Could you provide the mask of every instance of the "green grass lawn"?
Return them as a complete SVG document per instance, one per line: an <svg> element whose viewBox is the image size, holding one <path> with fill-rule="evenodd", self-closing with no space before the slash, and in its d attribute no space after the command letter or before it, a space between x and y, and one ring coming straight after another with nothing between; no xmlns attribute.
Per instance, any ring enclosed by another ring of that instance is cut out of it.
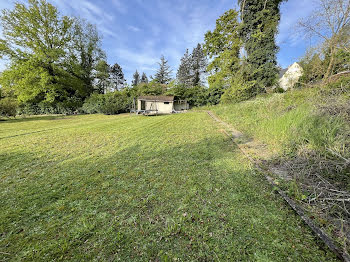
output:
<svg viewBox="0 0 350 262"><path fill-rule="evenodd" d="M256 174L250 164L220 131L209 116L201 111L186 114L152 117L122 115L118 116L104 116L100 115L59 117L43 117L0 122L0 261L80 261L84 260L107 261L335 261L334 256L323 249L307 228L272 190L260 175Z"/></svg>

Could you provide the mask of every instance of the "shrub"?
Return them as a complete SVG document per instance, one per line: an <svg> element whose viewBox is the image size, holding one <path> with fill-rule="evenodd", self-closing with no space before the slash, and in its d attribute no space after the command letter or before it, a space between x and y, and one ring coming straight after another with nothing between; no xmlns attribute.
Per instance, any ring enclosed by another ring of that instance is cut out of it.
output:
<svg viewBox="0 0 350 262"><path fill-rule="evenodd" d="M118 114L126 112L129 110L131 98L128 96L127 92L120 91L116 91L116 92L104 94L94 94L89 97L85 102L82 107L82 111L89 114L101 113L109 115Z"/></svg>
<svg viewBox="0 0 350 262"><path fill-rule="evenodd" d="M88 98L87 98L82 107L83 112L90 114L101 113L101 107L103 106L104 102L104 95L100 94L93 94Z"/></svg>
<svg viewBox="0 0 350 262"><path fill-rule="evenodd" d="M232 83L230 87L225 91L221 98L221 102L226 103L236 103L247 100L251 98L256 96L261 88L257 85L255 81L245 81L240 77L236 77L238 78L234 78Z"/></svg>
<svg viewBox="0 0 350 262"><path fill-rule="evenodd" d="M128 97L124 94L120 92L116 92L112 93L109 93L104 95L104 101L101 107L101 113L109 115L117 114L126 112L129 108L129 104Z"/></svg>
<svg viewBox="0 0 350 262"><path fill-rule="evenodd" d="M17 104L16 100L9 98L4 98L0 100L0 116L11 117L11 116L15 117L17 114Z"/></svg>

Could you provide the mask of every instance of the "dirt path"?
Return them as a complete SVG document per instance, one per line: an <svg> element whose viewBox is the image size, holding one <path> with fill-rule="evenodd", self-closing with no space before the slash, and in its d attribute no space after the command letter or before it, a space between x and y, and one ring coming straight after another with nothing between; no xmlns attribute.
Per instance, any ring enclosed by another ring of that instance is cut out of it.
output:
<svg viewBox="0 0 350 262"><path fill-rule="evenodd" d="M324 243L327 246L336 254L339 259L346 262L350 262L350 256L339 249L329 235L312 221L301 206L297 204L294 200L287 196L286 192L282 191L274 181L274 177L283 177L285 172L284 170L272 169L263 164L260 159L263 159L270 154L267 150L266 145L263 144L248 138L242 133L234 128L233 126L219 118L218 116L211 111L207 111L208 114L219 126L223 128L222 130L252 163L258 171L259 171L264 175L266 179L276 190L279 194L286 202L301 218L311 229ZM283 178L288 179L288 176Z"/></svg>

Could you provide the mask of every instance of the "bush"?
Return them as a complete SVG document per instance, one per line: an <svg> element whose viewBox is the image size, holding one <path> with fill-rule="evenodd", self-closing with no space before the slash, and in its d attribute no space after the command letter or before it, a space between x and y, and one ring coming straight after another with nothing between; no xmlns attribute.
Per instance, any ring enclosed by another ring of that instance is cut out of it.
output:
<svg viewBox="0 0 350 262"><path fill-rule="evenodd" d="M127 92L120 91L116 91L116 92L104 94L94 94L89 97L85 102L82 107L82 111L89 114L101 113L109 115L118 114L126 112L130 109L130 102L131 98L128 96Z"/></svg>
<svg viewBox="0 0 350 262"><path fill-rule="evenodd" d="M104 95L100 94L92 94L89 98L88 97L82 107L82 111L88 114L90 114L101 113L101 109L104 103Z"/></svg>
<svg viewBox="0 0 350 262"><path fill-rule="evenodd" d="M256 96L261 88L257 85L255 81L249 81L251 82L245 81L239 77L233 79L233 81L231 85L224 93L221 98L221 102L226 103L236 103L247 100L251 98Z"/></svg>
<svg viewBox="0 0 350 262"><path fill-rule="evenodd" d="M9 98L4 98L0 100L0 116L11 117L11 116L15 117L17 114L17 104L16 100Z"/></svg>
<svg viewBox="0 0 350 262"><path fill-rule="evenodd" d="M100 108L101 112L101 113L109 115L118 114L122 113L127 112L129 108L129 104L128 97L124 94L120 92L116 92L112 93L109 93L104 95L104 102Z"/></svg>
<svg viewBox="0 0 350 262"><path fill-rule="evenodd" d="M54 103L51 103L43 101L39 103L25 103L20 105L19 110L19 114L28 115L34 115L55 114L72 114L78 110L82 105L82 101L80 99L73 97L74 98L69 98L61 102Z"/></svg>

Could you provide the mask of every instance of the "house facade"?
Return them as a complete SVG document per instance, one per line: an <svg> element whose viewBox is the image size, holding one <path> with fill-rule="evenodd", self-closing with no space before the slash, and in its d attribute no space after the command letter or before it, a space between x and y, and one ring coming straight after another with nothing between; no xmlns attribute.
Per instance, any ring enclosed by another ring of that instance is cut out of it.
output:
<svg viewBox="0 0 350 262"><path fill-rule="evenodd" d="M288 89L292 89L294 86L299 80L303 74L303 69L298 63L294 63L286 69L282 70L280 73L279 85L283 90L287 91Z"/></svg>
<svg viewBox="0 0 350 262"><path fill-rule="evenodd" d="M174 96L140 96L137 101L137 109L136 113L139 114L151 115L164 114L168 114L184 112L188 110L189 109L189 105L187 101L185 100L181 100L177 99L176 100Z"/></svg>

